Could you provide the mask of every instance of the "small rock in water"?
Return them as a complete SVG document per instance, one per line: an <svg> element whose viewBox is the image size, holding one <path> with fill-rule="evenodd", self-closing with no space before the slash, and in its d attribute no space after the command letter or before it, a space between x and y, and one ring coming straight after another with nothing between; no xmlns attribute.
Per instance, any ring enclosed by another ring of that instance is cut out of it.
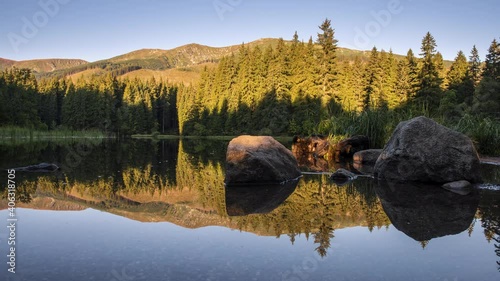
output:
<svg viewBox="0 0 500 281"><path fill-rule="evenodd" d="M340 168L342 169L339 169L330 176L330 180L339 185L343 185L357 178L357 175L347 170Z"/></svg>
<svg viewBox="0 0 500 281"><path fill-rule="evenodd" d="M460 195L466 195L470 193L472 189L472 187L471 183L465 180L459 180L461 181L456 181L444 184L444 185L441 186L445 189Z"/></svg>

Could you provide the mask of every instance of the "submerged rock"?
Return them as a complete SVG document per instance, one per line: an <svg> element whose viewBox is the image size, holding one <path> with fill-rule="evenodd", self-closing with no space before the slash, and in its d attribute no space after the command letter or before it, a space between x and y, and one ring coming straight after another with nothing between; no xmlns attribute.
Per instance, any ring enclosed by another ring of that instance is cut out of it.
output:
<svg viewBox="0 0 500 281"><path fill-rule="evenodd" d="M251 136L245 135L232 139L228 146L226 157L226 172L225 181L226 185L270 184L280 183L300 177L301 173L298 167L297 161L290 150L289 150L273 138L268 136Z"/></svg>
<svg viewBox="0 0 500 281"><path fill-rule="evenodd" d="M480 171L480 164L477 152L471 140L466 136L443 126L428 118L422 116L400 123L395 130L376 163L374 172L377 177L390 180L444 183L462 180L467 180L471 182L481 182Z"/></svg>
<svg viewBox="0 0 500 281"><path fill-rule="evenodd" d="M330 180L339 185L343 185L352 181L356 179L357 177L357 175L345 169L341 169L343 168L339 169L330 176Z"/></svg>
<svg viewBox="0 0 500 281"><path fill-rule="evenodd" d="M445 189L448 190L457 194L463 195L467 195L468 194L472 191L472 187L471 183L465 180L462 180L458 181L447 183L441 186Z"/></svg>
<svg viewBox="0 0 500 281"><path fill-rule="evenodd" d="M12 169L18 172L45 172L45 173L49 172L53 172L59 170L59 168L57 165L49 163L40 163L40 164L23 167L14 168Z"/></svg>

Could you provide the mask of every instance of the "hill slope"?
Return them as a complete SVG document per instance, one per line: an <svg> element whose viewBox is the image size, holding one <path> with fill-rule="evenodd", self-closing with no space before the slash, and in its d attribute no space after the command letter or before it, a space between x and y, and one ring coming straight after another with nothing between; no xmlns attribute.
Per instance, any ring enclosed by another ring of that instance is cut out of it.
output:
<svg viewBox="0 0 500 281"><path fill-rule="evenodd" d="M11 67L22 68L27 68L31 69L36 73L49 73L54 71L66 69L86 64L89 62L83 60L77 59L42 59L34 60L16 61L5 59L0 58L0 71Z"/></svg>
<svg viewBox="0 0 500 281"><path fill-rule="evenodd" d="M168 50L156 49L142 49L107 59L94 62L88 62L81 60L49 59L42 60L14 61L0 58L0 70L12 67L29 68L35 71L35 75L39 78L47 78L51 77L60 78L66 77L75 81L81 78L86 79L98 75L110 74L121 77L146 79L153 78L157 79L161 78L173 82L189 84L194 83L198 80L201 70L206 66L215 66L222 57L232 54L237 54L241 45L236 45L224 47L212 47L193 43ZM369 59L370 51L361 51L344 48L338 48L338 59L343 60L352 60L356 57L364 61ZM244 46L265 48L269 46L275 47L280 39L270 38L263 38L246 44ZM449 67L451 62L445 60L445 66ZM404 56L395 54L398 59ZM285 41L288 45L291 41Z"/></svg>

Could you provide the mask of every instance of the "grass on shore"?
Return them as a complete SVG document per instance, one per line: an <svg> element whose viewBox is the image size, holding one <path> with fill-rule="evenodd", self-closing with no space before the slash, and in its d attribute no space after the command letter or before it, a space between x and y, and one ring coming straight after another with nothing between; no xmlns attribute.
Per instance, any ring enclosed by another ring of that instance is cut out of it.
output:
<svg viewBox="0 0 500 281"><path fill-rule="evenodd" d="M370 139L372 148L382 148L388 140L396 127L402 121L406 121L422 114L415 114L410 111L403 111L399 112L393 111L366 111L361 113L344 113L326 120L319 125L319 131L324 134L332 136L331 139L338 139L338 136L349 137L355 135L365 135ZM431 116L435 121L449 128L460 132L472 139L478 151L481 155L500 156L500 121L489 118L484 118L466 114L459 119L451 120L438 116Z"/></svg>
<svg viewBox="0 0 500 281"><path fill-rule="evenodd" d="M108 137L104 133L96 130L75 131L71 130L38 130L29 128L25 128L10 126L0 127L0 140L4 142L9 141L31 141L35 140L56 139L65 139L88 138L98 138L100 139Z"/></svg>

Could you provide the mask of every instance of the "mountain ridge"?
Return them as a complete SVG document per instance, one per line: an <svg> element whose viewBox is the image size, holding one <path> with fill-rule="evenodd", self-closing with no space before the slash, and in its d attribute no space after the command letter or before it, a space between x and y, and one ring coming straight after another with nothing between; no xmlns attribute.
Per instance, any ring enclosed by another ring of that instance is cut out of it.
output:
<svg viewBox="0 0 500 281"><path fill-rule="evenodd" d="M90 62L78 59L48 59L16 61L0 57L0 71L12 67L32 69L38 78L68 78L75 80L102 75L109 73L115 76L133 78L143 78L164 77L170 81L190 84L196 81L204 67L216 65L221 58L233 54L237 54L242 45L247 46L252 49L258 46L262 48L277 46L280 39L274 38L262 38L250 42L222 47L214 47L196 43L191 43L170 49L153 49L145 48L133 51L106 59ZM338 58L352 60L355 56L367 61L370 55L370 51L355 50L346 48L338 47ZM396 54L399 59L405 56ZM287 45L292 42L284 40ZM449 66L452 62L444 62Z"/></svg>

